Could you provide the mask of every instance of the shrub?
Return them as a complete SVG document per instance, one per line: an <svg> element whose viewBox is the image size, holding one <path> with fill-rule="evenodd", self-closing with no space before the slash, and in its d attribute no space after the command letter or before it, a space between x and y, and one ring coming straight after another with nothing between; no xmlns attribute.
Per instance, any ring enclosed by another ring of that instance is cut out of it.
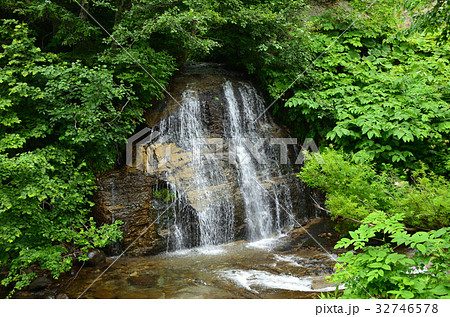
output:
<svg viewBox="0 0 450 317"><path fill-rule="evenodd" d="M361 155L356 156L351 154L346 155L341 152L326 148L321 154L321 160L315 159L308 160L299 175L309 186L320 189L327 194L326 205L333 217L342 217L358 223L372 213L382 211L392 215L402 213L404 222L407 226L422 229L435 229L450 225L450 193L448 180L431 172L427 172L425 168L410 173L409 183L405 176L401 177L387 166L384 172L378 174L373 165L369 164L367 160L361 160Z"/></svg>
<svg viewBox="0 0 450 317"><path fill-rule="evenodd" d="M346 248L353 247L355 251L349 251L336 260L341 263L336 265L336 273L331 276L330 280L335 283L345 283L346 288L342 296L344 298L369 298L373 297L382 298L450 298L450 280L448 274L450 267L450 256L448 252L450 245L450 228L444 228L427 232L408 233L401 222L403 218L402 214L389 215L383 212L377 212L370 215L363 220L363 224L357 230L350 232L351 238L343 238L336 244L335 248ZM411 256L397 252L399 246L409 246L415 253ZM367 245L371 239L379 240L384 244L377 246Z"/></svg>

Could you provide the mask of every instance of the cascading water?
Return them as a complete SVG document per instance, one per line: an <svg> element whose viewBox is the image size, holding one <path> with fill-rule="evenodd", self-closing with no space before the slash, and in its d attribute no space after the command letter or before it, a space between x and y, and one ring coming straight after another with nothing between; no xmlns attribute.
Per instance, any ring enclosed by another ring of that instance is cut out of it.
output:
<svg viewBox="0 0 450 317"><path fill-rule="evenodd" d="M237 160L236 165L239 176L238 180L245 204L245 209L247 220L248 238L254 241L268 237L275 232L279 232L287 225L292 225L292 220L288 214L292 209L291 193L289 187L282 183L274 184L272 180L283 175L290 168L289 164L283 169L278 162L279 154L268 141L272 138L266 127L274 125L271 118L265 113L267 109L263 100L252 86L243 83L235 90L231 82L227 81L224 86L224 92L227 100L228 110L230 118L229 122L228 133L235 146ZM252 139L254 144L263 139L264 141L257 154L258 160L253 157L253 153L243 141ZM264 184L271 184L270 189Z"/></svg>
<svg viewBox="0 0 450 317"><path fill-rule="evenodd" d="M177 197L181 198L173 209L172 222L169 227L173 241L171 249L178 249L198 245L216 245L229 242L235 238L235 206L232 196L240 195L245 209L246 237L253 241L266 238L292 224L292 220L285 214L292 209L290 188L281 181L274 181L286 173L286 169L278 163L278 152L268 141L271 136L268 129L273 123L268 115L264 114L265 103L253 86L243 82L233 82L225 80L222 87L222 132L225 155L212 155L214 139L208 123L208 105L201 100L198 92L188 87L184 90L179 108L152 129L159 132L159 137L147 147L151 149L150 157L158 156L158 146L172 149L170 162L165 164L161 171ZM196 210L196 219L186 216L185 208L188 203ZM238 193L234 192L229 184L237 183ZM182 152L183 156L178 161L176 155ZM191 228L197 225L198 231Z"/></svg>
<svg viewBox="0 0 450 317"><path fill-rule="evenodd" d="M256 240L268 237L273 231L273 222L270 211L271 205L268 197L258 178L257 171L258 166L253 162L250 151L243 143L247 140L257 140L261 135L255 127L258 114L264 112L263 107L257 107L264 104L254 96L257 95L253 92L249 93L247 89L239 89L240 96L243 104L240 108L234 92L231 82L227 81L224 86L224 91L227 103L229 118L228 134L233 142L236 153L236 165L238 173L238 179L245 205L248 226L247 227L250 240ZM267 119L263 116L262 121ZM263 157L263 159L268 159L268 157ZM260 110L257 114L256 110Z"/></svg>

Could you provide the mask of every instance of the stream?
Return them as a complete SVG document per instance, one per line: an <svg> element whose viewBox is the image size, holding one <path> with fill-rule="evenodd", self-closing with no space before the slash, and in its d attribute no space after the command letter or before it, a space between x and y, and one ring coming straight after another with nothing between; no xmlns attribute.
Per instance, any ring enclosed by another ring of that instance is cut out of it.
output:
<svg viewBox="0 0 450 317"><path fill-rule="evenodd" d="M143 298L152 299L175 298L214 298L315 298L322 292L335 290L335 286L325 281L325 276L332 274L337 252L332 248L338 236L332 229L329 221L319 218L310 222L305 228L326 250L321 249L302 228L292 230L289 234L277 235L254 242L239 241L215 246L206 246L163 253L155 256L137 257L110 257L103 268L84 267L76 277L69 278L64 282L69 286L58 291L66 293L71 298L77 298L83 293L82 298ZM85 292L86 288L115 260L115 264Z"/></svg>

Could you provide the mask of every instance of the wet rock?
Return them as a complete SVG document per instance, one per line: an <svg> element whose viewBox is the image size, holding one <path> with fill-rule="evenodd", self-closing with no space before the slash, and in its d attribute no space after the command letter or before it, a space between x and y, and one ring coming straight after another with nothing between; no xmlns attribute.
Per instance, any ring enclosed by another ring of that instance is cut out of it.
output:
<svg viewBox="0 0 450 317"><path fill-rule="evenodd" d="M58 299L69 299L68 295L64 293L60 293L58 294L57 294L55 298Z"/></svg>
<svg viewBox="0 0 450 317"><path fill-rule="evenodd" d="M124 223L122 227L123 235L123 240L120 241L122 250L128 247L133 243L132 247L128 249L127 254L132 255L144 255L155 254L164 251L168 242L158 234L158 227L156 223L150 226L158 216L158 213L152 204L153 200L152 193L154 187L158 185L158 180L155 176L133 168L125 167L120 170L111 171L102 176L98 181L99 188L95 195L96 205L94 212L95 219L101 223L112 223L113 221L120 220ZM162 231L167 228L161 227Z"/></svg>
<svg viewBox="0 0 450 317"><path fill-rule="evenodd" d="M18 294L20 295L19 298L31 298L29 299L33 298L33 295L35 295L31 292L26 291L22 291ZM17 295L16 293L15 295Z"/></svg>
<svg viewBox="0 0 450 317"><path fill-rule="evenodd" d="M78 274L81 268L81 264L80 262L76 262L72 267L69 272L70 276L74 276Z"/></svg>
<svg viewBox="0 0 450 317"><path fill-rule="evenodd" d="M86 266L95 267L101 267L106 264L106 257L105 253L101 250L97 249L95 249L88 252L87 256L89 259L85 264Z"/></svg>
<svg viewBox="0 0 450 317"><path fill-rule="evenodd" d="M149 286L153 286L158 284L158 277L153 275L142 275L140 276L132 276L127 279L127 280L131 285L140 286L144 286L148 287Z"/></svg>
<svg viewBox="0 0 450 317"><path fill-rule="evenodd" d="M313 281L311 286L313 290L318 290L328 288L335 288L337 285L338 284L330 283L324 278L319 278L314 280Z"/></svg>
<svg viewBox="0 0 450 317"><path fill-rule="evenodd" d="M182 299L214 299L233 298L232 294L223 289L212 286L189 286L181 289L171 296L171 298Z"/></svg>
<svg viewBox="0 0 450 317"><path fill-rule="evenodd" d="M38 277L30 283L30 284L27 288L28 290L33 292L37 291L42 290L50 286L52 282L49 278L45 277Z"/></svg>
<svg viewBox="0 0 450 317"><path fill-rule="evenodd" d="M293 247L291 246L296 245L299 243L295 242L293 243L279 246L274 249L274 251L279 252L284 252L292 250Z"/></svg>

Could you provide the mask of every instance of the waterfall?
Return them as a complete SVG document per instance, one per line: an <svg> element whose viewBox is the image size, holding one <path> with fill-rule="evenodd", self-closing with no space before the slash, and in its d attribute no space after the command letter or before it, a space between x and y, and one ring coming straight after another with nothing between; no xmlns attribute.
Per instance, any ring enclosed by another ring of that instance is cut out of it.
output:
<svg viewBox="0 0 450 317"><path fill-rule="evenodd" d="M227 81L224 86L224 90L227 102L229 118L228 134L233 142L237 160L236 165L239 176L238 180L243 198L245 203L245 210L247 218L249 239L256 240L268 237L273 230L273 223L270 211L271 206L269 199L265 193L257 174L257 166L252 159L249 149L245 147L244 141L251 139L256 140L260 135L255 127L258 113L255 110L265 111L257 106L261 104L258 100L253 100L253 94L249 94L246 90L239 89L240 97L243 102L241 107L236 99L231 82Z"/></svg>
<svg viewBox="0 0 450 317"><path fill-rule="evenodd" d="M177 201L172 211L171 223L167 225L173 241L171 249L179 249L199 245L205 246L222 244L231 241L235 238L236 196L240 197L245 213L246 238L253 241L266 238L292 224L292 220L286 214L292 207L290 188L281 180L287 169L279 164L277 148L267 142L271 136L269 129L274 125L269 115L264 114L265 103L254 87L247 83L224 80L220 94L220 108L222 119L220 126L221 141L225 155L214 155L214 132L211 128L209 105L196 90L188 86L183 92L179 108L153 128L152 132L159 131L158 138L151 141L147 149L147 156L158 161L150 164L157 167L158 171L170 185L170 189L174 192ZM161 154L168 149L172 152L169 161L164 161ZM195 215L186 216L188 207L194 209ZM256 152L250 145L261 143Z"/></svg>

